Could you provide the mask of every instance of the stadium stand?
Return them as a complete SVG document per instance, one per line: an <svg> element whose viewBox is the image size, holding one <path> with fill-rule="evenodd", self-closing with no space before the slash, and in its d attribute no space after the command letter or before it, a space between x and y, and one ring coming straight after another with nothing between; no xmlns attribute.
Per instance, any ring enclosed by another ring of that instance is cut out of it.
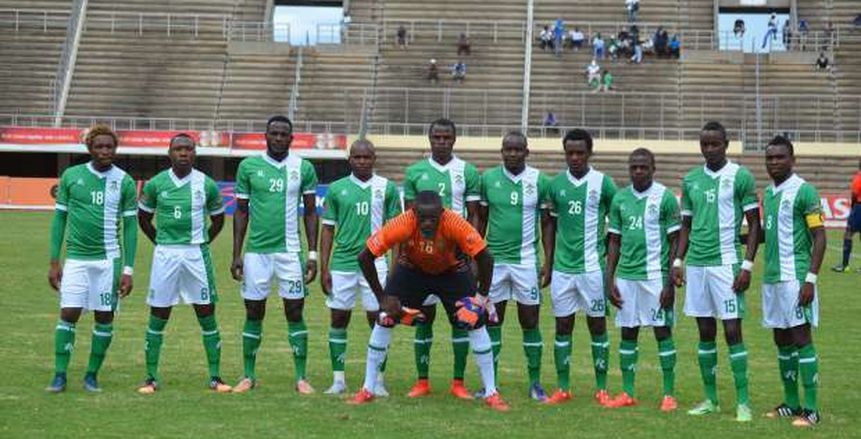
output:
<svg viewBox="0 0 861 439"><path fill-rule="evenodd" d="M217 117L220 120L251 120L260 118L261 114L287 113L289 109L290 94L293 86L297 49L289 49L287 54L276 55L235 52L231 51L228 61L228 66Z"/></svg>

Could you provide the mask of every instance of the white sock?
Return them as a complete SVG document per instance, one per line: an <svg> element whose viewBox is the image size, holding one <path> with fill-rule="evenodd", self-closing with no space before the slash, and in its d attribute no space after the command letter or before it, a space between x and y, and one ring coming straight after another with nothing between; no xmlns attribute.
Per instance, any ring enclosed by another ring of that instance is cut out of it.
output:
<svg viewBox="0 0 861 439"><path fill-rule="evenodd" d="M387 349L390 343L392 328L387 328L375 323L368 345L366 368L364 388L372 392L376 387L376 383L379 371L379 369L386 357Z"/></svg>
<svg viewBox="0 0 861 439"><path fill-rule="evenodd" d="M384 373L381 371L377 373L377 377L376 379L378 383L383 384L384 382Z"/></svg>
<svg viewBox="0 0 861 439"><path fill-rule="evenodd" d="M343 371L334 371L333 374L333 381L335 382L339 382L344 383L345 381L345 372Z"/></svg>
<svg viewBox="0 0 861 439"><path fill-rule="evenodd" d="M486 328L482 326L481 328L469 331L470 344L478 366L481 378L485 391L485 397L492 395L496 392L494 371L493 368L493 359L492 346L490 338Z"/></svg>

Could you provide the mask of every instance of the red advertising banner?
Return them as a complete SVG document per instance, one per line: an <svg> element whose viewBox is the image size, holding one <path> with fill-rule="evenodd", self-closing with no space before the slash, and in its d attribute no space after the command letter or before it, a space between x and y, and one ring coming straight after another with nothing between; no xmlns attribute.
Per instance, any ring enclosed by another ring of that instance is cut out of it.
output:
<svg viewBox="0 0 861 439"><path fill-rule="evenodd" d="M321 134L299 133L294 133L291 148L302 149L346 149L346 135ZM261 133L230 133L232 148L247 150L264 150L266 146L265 134Z"/></svg>

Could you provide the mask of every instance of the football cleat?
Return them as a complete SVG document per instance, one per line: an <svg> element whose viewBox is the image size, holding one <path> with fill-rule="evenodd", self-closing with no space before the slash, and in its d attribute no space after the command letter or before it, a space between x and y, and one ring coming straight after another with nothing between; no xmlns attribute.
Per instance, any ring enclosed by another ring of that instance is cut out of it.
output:
<svg viewBox="0 0 861 439"><path fill-rule="evenodd" d="M537 382L531 385L529 389L529 397L534 400L541 402L545 402L548 398L548 397L543 387Z"/></svg>
<svg viewBox="0 0 861 439"><path fill-rule="evenodd" d="M606 407L611 408L619 408L623 407L634 406L638 404L636 400L631 396L625 392L622 392L615 397L611 400L607 402Z"/></svg>
<svg viewBox="0 0 861 439"><path fill-rule="evenodd" d="M228 393L232 391L232 387L224 383L220 377L213 377L210 381L208 386L210 390L214 391L216 393Z"/></svg>
<svg viewBox="0 0 861 439"><path fill-rule="evenodd" d="M157 382L151 378L147 378L144 384L137 388L137 392L141 394L153 394L157 392L158 386Z"/></svg>
<svg viewBox="0 0 861 439"><path fill-rule="evenodd" d="M89 373L85 375L83 382L83 386L86 391L91 392L97 393L102 391L98 383L97 378L95 374L89 374Z"/></svg>
<svg viewBox="0 0 861 439"><path fill-rule="evenodd" d="M49 385L45 390L50 393L59 393L64 391L66 387L67 379L66 374L56 374Z"/></svg>
<svg viewBox="0 0 861 439"><path fill-rule="evenodd" d="M414 398L426 396L431 393L431 388L428 379L424 378L419 378L406 396L410 398Z"/></svg>
<svg viewBox="0 0 861 439"><path fill-rule="evenodd" d="M463 379L453 379L451 385L449 392L454 396L460 399L465 399L469 400L473 399L473 397L465 386Z"/></svg>
<svg viewBox="0 0 861 439"><path fill-rule="evenodd" d="M737 407L736 422L748 422L752 421L752 411L749 405L745 404L739 404Z"/></svg>
<svg viewBox="0 0 861 439"><path fill-rule="evenodd" d="M597 390L594 396L595 401L598 402L599 405L606 406L607 404L611 399L611 398L607 390L602 389L602 390Z"/></svg>
<svg viewBox="0 0 861 439"><path fill-rule="evenodd" d="M298 393L305 395L309 395L314 393L315 391L314 389L307 380L303 378L297 381L295 388Z"/></svg>
<svg viewBox="0 0 861 439"><path fill-rule="evenodd" d="M257 385L257 381L248 377L243 377L232 389L232 393L244 393L256 387Z"/></svg>
<svg viewBox="0 0 861 439"><path fill-rule="evenodd" d="M660 411L667 412L674 411L678 408L678 404L676 399L672 396L667 395L663 397L660 407Z"/></svg>
<svg viewBox="0 0 861 439"><path fill-rule="evenodd" d="M774 419L792 417L799 417L802 413L800 408L793 408L782 402L781 404L765 414L766 418Z"/></svg>
<svg viewBox="0 0 861 439"><path fill-rule="evenodd" d="M388 397L389 393L386 388L383 380L379 377L378 378L375 387L373 390L374 395L377 397Z"/></svg>
<svg viewBox="0 0 861 439"><path fill-rule="evenodd" d="M510 409L509 405L503 400L499 392L495 392L495 393L485 398L485 404L494 410L504 412Z"/></svg>
<svg viewBox="0 0 861 439"><path fill-rule="evenodd" d="M849 271L849 266L837 265L833 267L832 266L832 271L840 273L843 273Z"/></svg>
<svg viewBox="0 0 861 439"><path fill-rule="evenodd" d="M795 427L802 427L800 428L812 427L820 423L820 416L818 411L803 409L800 416L799 416L791 423Z"/></svg>
<svg viewBox="0 0 861 439"><path fill-rule="evenodd" d="M719 406L713 402L711 400L707 399L688 411L687 414L694 416L700 416L718 412L720 412Z"/></svg>
<svg viewBox="0 0 861 439"><path fill-rule="evenodd" d="M573 394L569 391L562 391L561 389L557 389L545 402L547 404L554 405L563 403L568 401L573 398Z"/></svg>
<svg viewBox="0 0 861 439"><path fill-rule="evenodd" d="M368 403L373 401L375 397L373 393L363 387L359 392L357 392L353 398L347 400L347 404L354 405L360 405Z"/></svg>
<svg viewBox="0 0 861 439"><path fill-rule="evenodd" d="M347 389L346 383L343 381L334 381L330 388L324 391L324 394L334 395L338 395L346 393Z"/></svg>

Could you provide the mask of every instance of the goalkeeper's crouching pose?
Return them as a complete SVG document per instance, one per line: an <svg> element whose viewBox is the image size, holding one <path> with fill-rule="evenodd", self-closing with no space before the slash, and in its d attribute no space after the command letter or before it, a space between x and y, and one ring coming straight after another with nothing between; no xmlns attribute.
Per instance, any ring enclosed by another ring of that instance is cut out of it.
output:
<svg viewBox="0 0 861 439"><path fill-rule="evenodd" d="M431 190L418 193L413 208L393 219L369 238L358 259L362 271L383 309L369 340L364 387L348 403L363 404L375 399L370 389L374 389L378 369L386 357L393 326L398 323L409 324L420 321L423 316L413 308L419 308L429 294L436 294L441 300L450 319L457 325L468 330L470 342L484 384L484 402L494 410L505 411L509 408L495 388L491 342L484 325L486 319L496 318L493 308L487 297L492 275L493 259L479 233L465 220L456 213L443 208L439 195ZM400 246L398 261L383 291L374 265L374 259L396 246ZM478 268L478 287L469 268L466 256L473 257Z"/></svg>

